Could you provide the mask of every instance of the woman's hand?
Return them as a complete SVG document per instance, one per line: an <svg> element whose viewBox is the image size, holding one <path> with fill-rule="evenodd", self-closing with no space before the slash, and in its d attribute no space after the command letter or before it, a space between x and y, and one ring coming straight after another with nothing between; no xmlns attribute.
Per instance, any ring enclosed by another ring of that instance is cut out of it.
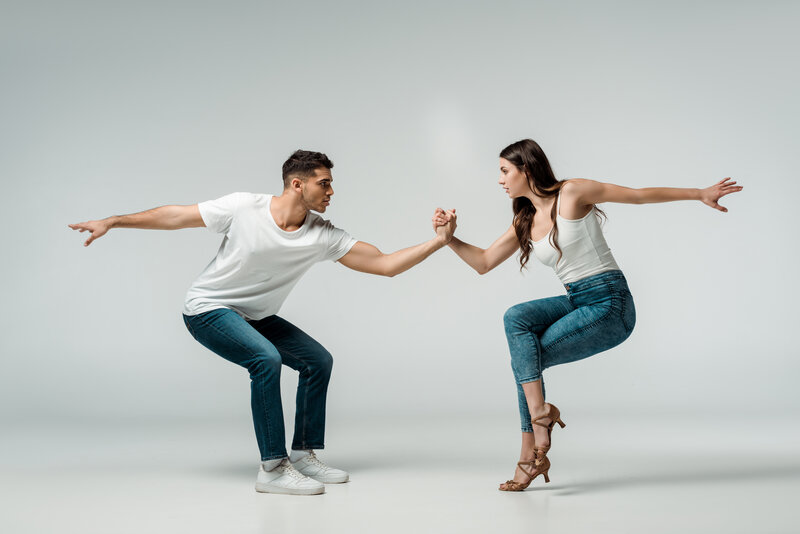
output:
<svg viewBox="0 0 800 534"><path fill-rule="evenodd" d="M455 210L446 211L440 208L437 208L432 219L433 228L439 238L443 239L445 245L449 243L455 231L457 224Z"/></svg>
<svg viewBox="0 0 800 534"><path fill-rule="evenodd" d="M437 227L447 224L451 218L455 220L456 217L455 213L455 209L448 211L446 211L441 208L436 208L435 212L432 218L433 229L436 230Z"/></svg>
<svg viewBox="0 0 800 534"><path fill-rule="evenodd" d="M727 212L728 209L718 204L718 200L724 196L732 193L741 191L744 187L740 186L736 186L736 181L730 182L731 178L727 177L716 184L700 191L700 199L704 204L723 212Z"/></svg>

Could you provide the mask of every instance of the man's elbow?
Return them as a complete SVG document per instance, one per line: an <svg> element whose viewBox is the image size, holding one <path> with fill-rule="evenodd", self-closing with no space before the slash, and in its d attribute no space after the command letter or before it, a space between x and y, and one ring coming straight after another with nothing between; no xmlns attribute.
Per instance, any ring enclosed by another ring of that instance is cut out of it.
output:
<svg viewBox="0 0 800 534"><path fill-rule="evenodd" d="M403 270L397 267L387 266L382 269L380 274L385 277L392 278L399 274L403 272Z"/></svg>
<svg viewBox="0 0 800 534"><path fill-rule="evenodd" d="M386 277L391 278L402 272L397 266L393 266L389 260L389 255L388 255L382 253L378 261L376 266L377 268L375 274Z"/></svg>

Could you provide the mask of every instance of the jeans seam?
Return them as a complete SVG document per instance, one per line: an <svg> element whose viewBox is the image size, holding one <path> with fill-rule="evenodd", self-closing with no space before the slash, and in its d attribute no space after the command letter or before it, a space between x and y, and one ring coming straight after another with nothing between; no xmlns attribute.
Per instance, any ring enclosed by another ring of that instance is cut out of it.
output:
<svg viewBox="0 0 800 534"><path fill-rule="evenodd" d="M614 311L612 306L609 306L609 310L602 316L591 323L580 328L572 331L547 345L547 348L552 348L569 339L582 334L585 331L595 327L600 323L605 321ZM581 306L577 306L576 309L582 308ZM544 346L541 350L545 350Z"/></svg>
<svg viewBox="0 0 800 534"><path fill-rule="evenodd" d="M303 444L305 443L306 437L306 429L307 419L306 415L307 411L307 406L308 392L306 387L303 393L303 415L301 432ZM276 348L282 356L286 356L291 358L302 365L307 368L309 366L292 351L287 349L282 352L276 345ZM268 339L266 336L256 329L258 333Z"/></svg>

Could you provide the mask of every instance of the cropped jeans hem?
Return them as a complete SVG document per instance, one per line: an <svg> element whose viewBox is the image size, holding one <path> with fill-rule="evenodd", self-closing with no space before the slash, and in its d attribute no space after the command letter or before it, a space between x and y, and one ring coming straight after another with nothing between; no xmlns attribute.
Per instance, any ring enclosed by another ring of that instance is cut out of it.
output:
<svg viewBox="0 0 800 534"><path fill-rule="evenodd" d="M272 454L274 455L270 455L267 457L262 457L261 460L263 462L269 461L271 460L287 458L289 454Z"/></svg>
<svg viewBox="0 0 800 534"><path fill-rule="evenodd" d="M324 450L324 444L315 445L313 444L305 444L297 445L293 444L291 449L295 451L314 450Z"/></svg>

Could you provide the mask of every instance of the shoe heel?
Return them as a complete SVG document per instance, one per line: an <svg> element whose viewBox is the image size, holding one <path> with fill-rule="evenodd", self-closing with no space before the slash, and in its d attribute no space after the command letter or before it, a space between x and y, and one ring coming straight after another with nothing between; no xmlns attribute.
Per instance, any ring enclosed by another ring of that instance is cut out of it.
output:
<svg viewBox="0 0 800 534"><path fill-rule="evenodd" d="M557 422L561 428L563 428L567 425L559 418L557 421Z"/></svg>
<svg viewBox="0 0 800 534"><path fill-rule="evenodd" d="M546 472L543 472L544 480L545 478L545 483L549 483L550 481L548 473L548 471L544 471Z"/></svg>

